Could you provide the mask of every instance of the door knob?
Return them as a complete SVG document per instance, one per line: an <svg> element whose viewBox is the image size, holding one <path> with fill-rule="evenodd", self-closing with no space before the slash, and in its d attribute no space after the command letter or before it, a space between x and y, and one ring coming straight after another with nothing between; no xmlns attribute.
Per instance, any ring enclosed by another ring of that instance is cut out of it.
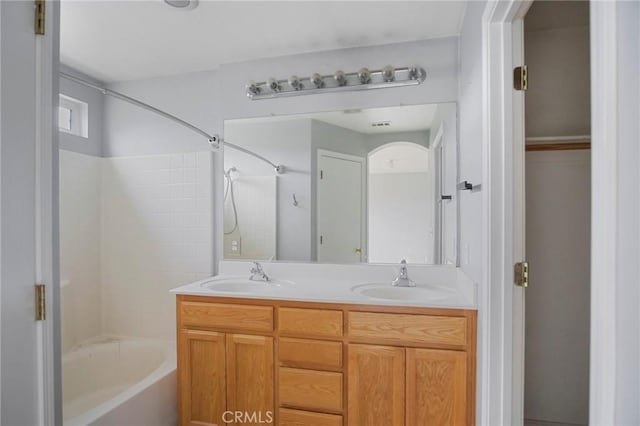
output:
<svg viewBox="0 0 640 426"><path fill-rule="evenodd" d="M362 253L362 249L360 248L356 248L355 251L355 253L360 253L358 254Z"/></svg>

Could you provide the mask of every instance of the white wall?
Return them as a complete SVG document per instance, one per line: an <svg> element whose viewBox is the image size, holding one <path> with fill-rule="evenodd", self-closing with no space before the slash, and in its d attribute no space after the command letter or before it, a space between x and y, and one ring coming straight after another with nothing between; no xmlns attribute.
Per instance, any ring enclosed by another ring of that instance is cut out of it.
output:
<svg viewBox="0 0 640 426"><path fill-rule="evenodd" d="M103 151L105 157L206 151L211 150L206 139L175 123L153 113L110 97L104 97L104 144ZM178 76L112 84L110 88L140 100L183 119L211 133L222 133L220 114L220 109L224 104L224 100L220 98L219 73L215 70Z"/></svg>
<svg viewBox="0 0 640 426"><path fill-rule="evenodd" d="M459 121L459 181L468 181L475 185L482 183L482 110L483 106L482 93L482 17L486 3L485 1L474 1L468 3L460 37L459 66L459 91L458 95ZM482 192L458 191L459 209L459 256L459 265L475 282L481 282L483 269L482 260Z"/></svg>
<svg viewBox="0 0 640 426"><path fill-rule="evenodd" d="M617 264L618 280L616 287L616 308L615 313L617 329L616 390L616 418L619 424L640 424L640 405L637 400L640 393L640 368L638 362L640 358L640 334L637 329L640 322L640 287L637 280L640 275L640 227L638 220L640 213L640 192L637 184L640 179L640 147L638 143L640 138L640 86L637 77L640 73L640 26L640 2L626 2L613 5L617 10L618 75L619 121L617 127L620 139L618 151L619 164L618 187L618 230ZM612 291L608 282L600 282L601 290ZM608 141L600 139L598 142L603 149ZM600 202L603 197L599 197L595 202ZM595 344L601 344L600 339Z"/></svg>
<svg viewBox="0 0 640 426"><path fill-rule="evenodd" d="M640 425L640 405L637 400L640 393L640 334L637 329L640 322L640 287L637 280L640 275L640 191L637 183L640 179L640 119L640 86L637 77L640 72L640 26L640 2L590 2L592 86L592 224L591 319L590 424Z"/></svg>
<svg viewBox="0 0 640 426"><path fill-rule="evenodd" d="M211 256L212 234L211 212L212 206L211 169L212 153L204 152L124 157L104 159L102 186L101 285L103 331L108 334L166 338L175 338L175 296L169 293L169 289L212 275L213 261Z"/></svg>
<svg viewBox="0 0 640 426"><path fill-rule="evenodd" d="M374 173L369 175L369 248L368 253L370 263L396 263L405 258L408 263L433 263L434 234L433 221L433 176L429 173ZM426 156L426 152L421 150L420 154Z"/></svg>
<svg viewBox="0 0 640 426"><path fill-rule="evenodd" d="M60 93L82 101L88 104L88 137L86 138L64 132L59 132L59 145L61 149L99 157L103 155L103 129L105 96L96 90L66 79L60 77ZM101 85L102 83L78 72L68 67L61 66L60 70L96 84Z"/></svg>
<svg viewBox="0 0 640 426"><path fill-rule="evenodd" d="M102 163L100 158L64 150L60 150L60 187L59 191L60 203L60 241L61 311L62 353L66 352L77 343L100 334L102 330L101 280L101 260L100 251L101 229L101 169Z"/></svg>

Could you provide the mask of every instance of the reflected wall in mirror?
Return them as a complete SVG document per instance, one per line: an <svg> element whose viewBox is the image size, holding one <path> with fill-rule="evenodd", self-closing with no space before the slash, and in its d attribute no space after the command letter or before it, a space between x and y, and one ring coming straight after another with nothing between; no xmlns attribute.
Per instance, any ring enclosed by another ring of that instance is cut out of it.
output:
<svg viewBox="0 0 640 426"><path fill-rule="evenodd" d="M227 149L224 154L224 258L229 259L346 263L396 263L404 259L411 263L434 264L457 264L457 142L456 105L452 103L435 104L341 111L225 121L225 139L286 168L283 174L276 173L270 164L243 152Z"/></svg>

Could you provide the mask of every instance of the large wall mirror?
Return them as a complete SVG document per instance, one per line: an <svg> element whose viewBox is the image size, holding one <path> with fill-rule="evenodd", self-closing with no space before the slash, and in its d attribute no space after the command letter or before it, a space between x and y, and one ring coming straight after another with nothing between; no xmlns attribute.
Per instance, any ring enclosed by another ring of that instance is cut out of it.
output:
<svg viewBox="0 0 640 426"><path fill-rule="evenodd" d="M435 264L457 264L457 128L455 103L443 103L257 118L224 121L225 140L258 154L274 164L285 166L283 174L276 173L269 163L237 150L224 150L224 259L233 259L342 263L396 263L403 259L410 263Z"/></svg>

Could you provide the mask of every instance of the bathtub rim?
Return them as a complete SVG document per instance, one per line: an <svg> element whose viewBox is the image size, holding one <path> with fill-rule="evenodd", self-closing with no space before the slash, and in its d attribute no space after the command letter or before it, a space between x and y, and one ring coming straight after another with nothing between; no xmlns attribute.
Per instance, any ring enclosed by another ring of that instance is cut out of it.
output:
<svg viewBox="0 0 640 426"><path fill-rule="evenodd" d="M141 379L117 394L113 397L97 405L91 409L85 412L68 419L64 419L64 407L63 410L63 426L86 426L99 419L119 406L128 400L134 397L153 385L157 383L177 369L177 360L174 340L168 339L140 338L127 336L103 335L94 337L80 343L68 352L62 356L62 364L64 366L65 356L72 358L77 357L82 350L88 351L89 348L94 346L125 343L145 343L162 346L164 357L163 362L152 371Z"/></svg>

